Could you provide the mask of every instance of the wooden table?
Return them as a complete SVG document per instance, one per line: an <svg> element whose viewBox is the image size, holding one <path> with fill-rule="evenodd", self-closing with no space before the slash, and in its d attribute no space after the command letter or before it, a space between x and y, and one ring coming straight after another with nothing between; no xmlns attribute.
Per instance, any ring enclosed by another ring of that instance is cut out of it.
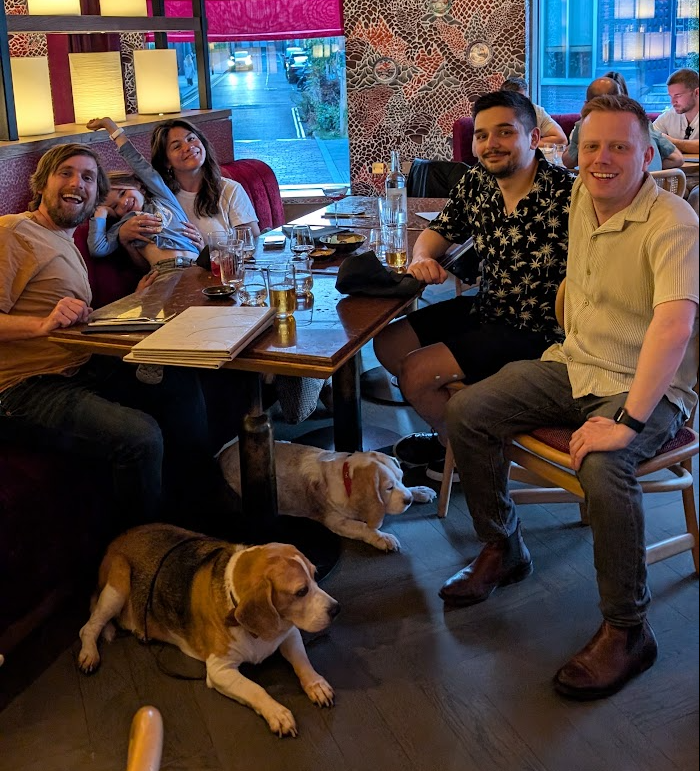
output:
<svg viewBox="0 0 700 771"><path fill-rule="evenodd" d="M359 353L362 346L412 303L414 298L368 298L343 296L335 290L335 275L315 274L312 308L298 311L294 324L279 322L258 337L225 367L257 374L252 380L251 406L241 433L241 457L242 495L244 515L255 520L257 527L267 535L278 533L279 521L298 518L277 517L277 500L271 423L261 401L261 375L268 373L320 378L332 377L334 405L334 435L336 450L351 452L362 449L361 413L359 391ZM180 312L190 306L218 304L223 306L234 304L234 300L210 300L201 292L204 287L219 283L210 273L196 266L162 277L139 298L143 314L151 316L161 309L167 314ZM67 347L81 349L92 353L122 357L145 335L141 333L114 333L82 334L83 324L54 331L49 339ZM315 523L308 520L297 520L292 529L309 531ZM297 545L308 553L303 544L296 542L288 527L282 538ZM318 563L324 558L311 549L310 558ZM284 262L290 255L283 252L275 258Z"/></svg>

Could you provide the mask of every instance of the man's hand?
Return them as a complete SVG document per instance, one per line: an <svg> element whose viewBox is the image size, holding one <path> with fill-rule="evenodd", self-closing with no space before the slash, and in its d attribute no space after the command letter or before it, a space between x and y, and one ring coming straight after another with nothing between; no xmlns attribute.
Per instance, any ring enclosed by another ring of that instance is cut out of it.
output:
<svg viewBox="0 0 700 771"><path fill-rule="evenodd" d="M40 335L47 335L55 329L68 327L78 323L82 323L87 322L88 317L92 310L83 300L66 297L60 300L49 314L40 321L39 331Z"/></svg>
<svg viewBox="0 0 700 771"><path fill-rule="evenodd" d="M436 260L428 257L414 257L408 269L408 273L412 275L417 279L427 284L442 284L447 278L448 274L440 265Z"/></svg>
<svg viewBox="0 0 700 771"><path fill-rule="evenodd" d="M580 469L582 461L589 452L600 451L609 451L622 449L628 446L637 434L634 430L622 424L615 423L612 419L600 416L595 416L591 418L572 434L569 450L572 462L572 467L576 472Z"/></svg>

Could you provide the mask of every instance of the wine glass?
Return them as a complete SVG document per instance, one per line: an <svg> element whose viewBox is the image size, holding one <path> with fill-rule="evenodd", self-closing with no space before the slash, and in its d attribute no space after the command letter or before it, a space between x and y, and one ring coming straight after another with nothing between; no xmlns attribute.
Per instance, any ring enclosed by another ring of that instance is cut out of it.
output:
<svg viewBox="0 0 700 771"><path fill-rule="evenodd" d="M240 240L242 243L243 258L245 262L254 262L256 245L251 226L244 225L235 227L233 231L232 230L234 238Z"/></svg>
<svg viewBox="0 0 700 771"><path fill-rule="evenodd" d="M337 211L337 202L342 199L347 195L349 187L348 185L336 184L324 186L321 188L324 196L330 199L333 203L333 212L335 216L335 225L337 226L338 222Z"/></svg>
<svg viewBox="0 0 700 771"><path fill-rule="evenodd" d="M314 242L311 231L309 226L305 225L296 225L293 227L290 241L291 245L291 250L295 255L294 259L301 259L314 250Z"/></svg>

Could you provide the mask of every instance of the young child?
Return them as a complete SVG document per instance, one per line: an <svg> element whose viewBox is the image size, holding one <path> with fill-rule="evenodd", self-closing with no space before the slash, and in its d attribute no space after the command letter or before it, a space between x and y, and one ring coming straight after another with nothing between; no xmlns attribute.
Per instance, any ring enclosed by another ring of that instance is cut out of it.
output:
<svg viewBox="0 0 700 771"><path fill-rule="evenodd" d="M110 172L111 189L103 205L98 208L89 224L88 248L93 256L105 256L117 249L119 229L125 221L142 213L152 214L160 219L160 230L150 238L130 242L152 269L157 267L159 273L194 264L203 245L202 237L192 226L188 227L187 218L180 204L160 176L125 136L123 129L118 127L110 117L91 120L86 127L92 130L106 129L115 143L121 156L133 170L133 174L122 172ZM107 218L112 213L121 219L108 229ZM192 234L198 240L194 242L188 234Z"/></svg>

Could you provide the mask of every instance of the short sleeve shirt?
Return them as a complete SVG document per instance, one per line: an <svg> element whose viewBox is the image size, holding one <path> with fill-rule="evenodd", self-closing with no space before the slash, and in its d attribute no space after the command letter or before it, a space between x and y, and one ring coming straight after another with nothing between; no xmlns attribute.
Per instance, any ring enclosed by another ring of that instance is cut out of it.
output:
<svg viewBox="0 0 700 771"><path fill-rule="evenodd" d="M660 115L654 122L654 127L658 130L676 139L685 139L685 133L688 126L688 122L685 115L677 114L673 108L669 108ZM699 112L690 123L691 133L688 139L697 141L700 137L699 120L700 114Z"/></svg>
<svg viewBox="0 0 700 771"><path fill-rule="evenodd" d="M441 215L430 224L431 229L453 243L461 243L473 235L477 258L481 263L481 281L475 304L482 323L505 323L520 329L544 333L550 341L561 337L554 310L556 291L565 274L568 243L568 220L570 196L575 177L564 168L547 163L541 152L537 151L538 166L531 190L519 203L511 215L506 213L503 197L495 177L478 164L470 168L455 188Z"/></svg>

